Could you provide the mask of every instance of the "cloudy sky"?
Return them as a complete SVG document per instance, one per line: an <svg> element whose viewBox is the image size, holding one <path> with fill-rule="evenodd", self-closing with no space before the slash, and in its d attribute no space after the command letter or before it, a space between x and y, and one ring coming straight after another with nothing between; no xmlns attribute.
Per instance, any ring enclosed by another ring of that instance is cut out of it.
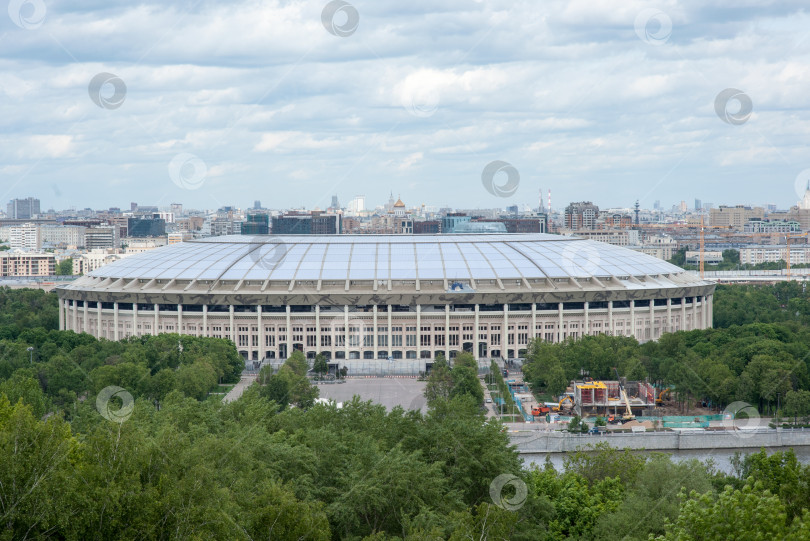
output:
<svg viewBox="0 0 810 541"><path fill-rule="evenodd" d="M0 195L3 203L14 197L38 196L45 208L128 206L130 201L161 206L180 201L190 207L250 206L255 198L272 208L327 206L335 193L343 203L362 193L370 206L385 202L391 190L407 203L466 208L536 203L539 188L552 189L553 207L588 198L603 207L689 202L793 204L810 168L810 17L806 0L711 0L646 2L629 0L389 0L213 2L209 1L11 0L0 24ZM496 159L510 164L520 177L516 190L505 172L497 173L487 191L481 173Z"/></svg>

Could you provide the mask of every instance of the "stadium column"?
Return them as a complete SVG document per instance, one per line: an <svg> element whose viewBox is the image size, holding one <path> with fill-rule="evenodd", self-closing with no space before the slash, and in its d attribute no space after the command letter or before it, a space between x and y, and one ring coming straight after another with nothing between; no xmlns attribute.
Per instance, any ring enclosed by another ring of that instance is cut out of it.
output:
<svg viewBox="0 0 810 541"><path fill-rule="evenodd" d="M138 327L137 329L138 321L138 306L137 302L132 302L132 332L133 336L138 336Z"/></svg>
<svg viewBox="0 0 810 541"><path fill-rule="evenodd" d="M508 351L509 348L508 339L509 334L508 329L508 304L503 304L503 325L501 341L502 341L502 357L506 359L509 358Z"/></svg>
<svg viewBox="0 0 810 541"><path fill-rule="evenodd" d="M315 340L316 340L315 344L316 352L321 352L323 347L321 335L320 318L320 305L315 303Z"/></svg>
<svg viewBox="0 0 810 541"><path fill-rule="evenodd" d="M203 307L202 324L202 336L209 336L208 333L207 321L208 311L208 305L204 303Z"/></svg>
<svg viewBox="0 0 810 541"><path fill-rule="evenodd" d="M101 301L97 301L97 311L96 334L96 339L101 338L101 332L102 310L102 305Z"/></svg>
<svg viewBox="0 0 810 541"><path fill-rule="evenodd" d="M155 303L154 306L154 316L152 334L154 336L158 334L159 318L159 304Z"/></svg>
<svg viewBox="0 0 810 541"><path fill-rule="evenodd" d="M59 330L66 330L65 325L65 308L67 300L63 299L59 301Z"/></svg>
<svg viewBox="0 0 810 541"><path fill-rule="evenodd" d="M654 309L654 297L649 300L649 317L650 339L653 340L655 339L654 322L655 322Z"/></svg>
<svg viewBox="0 0 810 541"><path fill-rule="evenodd" d="M373 340L373 352L375 361L378 357L378 334L377 325L378 307L375 303L373 306L373 318L372 322L373 328L372 332L373 332L372 338ZM365 337L362 338L365 339Z"/></svg>
<svg viewBox="0 0 810 541"><path fill-rule="evenodd" d="M291 308L289 304L286 307L286 331L284 335L285 340L285 344L286 354L288 359L292 352L290 348L290 339L292 330L291 325Z"/></svg>
<svg viewBox="0 0 810 541"><path fill-rule="evenodd" d="M258 353L257 357L259 361L263 360L264 356L261 352L263 351L265 339L264 336L264 327L262 317L262 307L259 303L257 306L257 329L258 335L257 339ZM316 321L317 323L317 318L318 308L316 304Z"/></svg>
<svg viewBox="0 0 810 541"><path fill-rule="evenodd" d="M345 359L348 360L349 356L349 338L350 334L349 323L349 306L344 304L344 349Z"/></svg>
<svg viewBox="0 0 810 541"><path fill-rule="evenodd" d="M532 339L536 336L537 332L536 327L536 303L532 301L531 308L531 331L528 336Z"/></svg>
<svg viewBox="0 0 810 541"><path fill-rule="evenodd" d="M706 328L712 328L713 326L713 294L708 296L709 297L707 309L708 311L708 315Z"/></svg>
<svg viewBox="0 0 810 541"><path fill-rule="evenodd" d="M480 338L479 333L479 305L476 302L474 312L474 325L473 334L474 338L473 349L473 354L476 359L480 358L479 357L479 342ZM462 326L462 340L463 338L463 324ZM488 356L490 353L488 350L487 352ZM462 341L462 349L463 347L463 339Z"/></svg>
<svg viewBox="0 0 810 541"><path fill-rule="evenodd" d="M680 330L687 330L686 325L686 301L685 297L681 297L681 305L680 326L679 324Z"/></svg>
<svg viewBox="0 0 810 541"><path fill-rule="evenodd" d="M636 329L635 306L635 300L630 300L630 308L631 328L631 332L634 339L638 340L636 333Z"/></svg>
<svg viewBox="0 0 810 541"><path fill-rule="evenodd" d="M672 325L671 302L671 298L667 297L666 314L667 319L666 326L666 332L672 332Z"/></svg>
<svg viewBox="0 0 810 541"><path fill-rule="evenodd" d="M83 309L83 332L89 333L89 303L85 299Z"/></svg>
<svg viewBox="0 0 810 541"><path fill-rule="evenodd" d="M417 304L416 307L416 356L417 360L421 360L421 304Z"/></svg>
<svg viewBox="0 0 810 541"><path fill-rule="evenodd" d="M707 307L706 296L704 295L701 299L701 328L708 328L707 321L708 321L707 316Z"/></svg>
<svg viewBox="0 0 810 541"><path fill-rule="evenodd" d="M608 309L609 331L609 336L615 336L615 325L613 315L613 301L609 299L608 304Z"/></svg>
<svg viewBox="0 0 810 541"><path fill-rule="evenodd" d="M393 357L393 353L392 349L393 345L392 338L393 331L392 330L392 308L389 303L387 306L387 325L388 323L387 331L388 337L387 346L390 357Z"/></svg>
<svg viewBox="0 0 810 541"><path fill-rule="evenodd" d="M558 326L557 339L557 343L561 343L563 340L563 304L561 301L558 305Z"/></svg>
<svg viewBox="0 0 810 541"><path fill-rule="evenodd" d="M119 327L118 329L119 321L119 309L118 302L114 302L113 305L114 312L113 317L113 323L114 327L113 336L115 341L119 341Z"/></svg>
<svg viewBox="0 0 810 541"><path fill-rule="evenodd" d="M72 329L74 332L78 332L78 301L74 300L73 299L72 321Z"/></svg>
<svg viewBox="0 0 810 541"><path fill-rule="evenodd" d="M450 358L449 341L450 309L450 305L446 303L445 308L445 330L444 335L445 353L445 357L448 361Z"/></svg>
<svg viewBox="0 0 810 541"><path fill-rule="evenodd" d="M234 323L234 305L230 303L229 308L229 331L230 339L236 347L236 335Z"/></svg>
<svg viewBox="0 0 810 541"><path fill-rule="evenodd" d="M590 333L589 332L589 302L585 300L584 305L584 325L583 336Z"/></svg>
<svg viewBox="0 0 810 541"><path fill-rule="evenodd" d="M183 330L182 325L183 325L182 312L182 304L178 304L177 307L177 330L178 334L183 334Z"/></svg>

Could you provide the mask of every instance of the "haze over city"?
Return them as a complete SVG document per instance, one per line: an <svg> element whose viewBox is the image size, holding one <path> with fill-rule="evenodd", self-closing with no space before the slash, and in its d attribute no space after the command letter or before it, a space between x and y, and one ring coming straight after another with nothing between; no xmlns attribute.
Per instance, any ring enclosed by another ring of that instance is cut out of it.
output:
<svg viewBox="0 0 810 541"><path fill-rule="evenodd" d="M0 179L2 201L36 195L53 208L125 206L131 199L164 206L181 199L187 207L214 208L260 199L270 208L328 207L331 196L365 194L369 201L386 201L391 190L409 203L462 208L536 205L538 188L551 189L558 203L590 199L605 207L629 207L638 198L643 208L697 198L722 204L772 204L785 209L801 198L797 179L810 165L808 154L808 16L803 2L687 2L587 1L527 2L419 1L403 6L368 2L327 13L322 2L156 3L39 1L12 1L0 27L2 140ZM481 185L482 170L495 159L511 164L520 174L519 186L508 198L490 194Z"/></svg>

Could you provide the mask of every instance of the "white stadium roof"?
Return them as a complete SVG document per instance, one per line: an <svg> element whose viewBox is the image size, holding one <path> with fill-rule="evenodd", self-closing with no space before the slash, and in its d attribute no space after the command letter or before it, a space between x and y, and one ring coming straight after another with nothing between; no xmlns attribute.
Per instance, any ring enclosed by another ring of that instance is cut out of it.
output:
<svg viewBox="0 0 810 541"><path fill-rule="evenodd" d="M478 234L474 235L357 235L225 236L200 239L155 249L114 262L89 273L96 278L179 280L414 280L477 280L535 278L562 278L651 276L684 273L683 269L648 255L625 248L590 240L547 234Z"/></svg>

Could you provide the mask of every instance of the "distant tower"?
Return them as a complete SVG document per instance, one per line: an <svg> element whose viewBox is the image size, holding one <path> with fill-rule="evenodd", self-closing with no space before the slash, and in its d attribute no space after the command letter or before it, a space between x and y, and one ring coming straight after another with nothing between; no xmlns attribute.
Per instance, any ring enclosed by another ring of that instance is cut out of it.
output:
<svg viewBox="0 0 810 541"><path fill-rule="evenodd" d="M338 196L333 194L331 204L331 208L335 209L339 209L340 208L338 198Z"/></svg>
<svg viewBox="0 0 810 541"><path fill-rule="evenodd" d="M548 193L548 204L547 208L549 213L550 213L552 208L551 205L551 191L549 188Z"/></svg>
<svg viewBox="0 0 810 541"><path fill-rule="evenodd" d="M539 213L543 213L544 211L543 198L543 192L541 187L539 190L539 210L538 208Z"/></svg>
<svg viewBox="0 0 810 541"><path fill-rule="evenodd" d="M636 200L634 208L635 220L635 225L639 225L639 202L640 201Z"/></svg>

